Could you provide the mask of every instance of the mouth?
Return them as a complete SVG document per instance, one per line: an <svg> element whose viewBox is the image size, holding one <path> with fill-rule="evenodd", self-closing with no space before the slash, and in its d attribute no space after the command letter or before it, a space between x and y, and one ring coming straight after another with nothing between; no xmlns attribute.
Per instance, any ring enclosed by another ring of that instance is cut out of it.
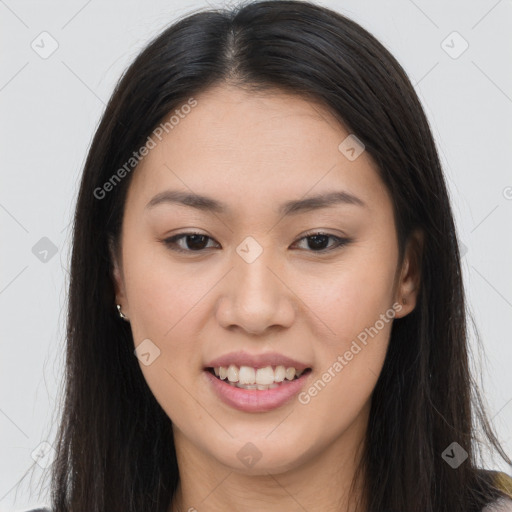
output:
<svg viewBox="0 0 512 512"><path fill-rule="evenodd" d="M233 409L249 413L258 413L271 411L290 403L306 384L312 371L311 368L306 368L299 373L293 372L294 368L289 366L288 379L285 371L285 377L282 381L282 369L274 368L271 374L272 367L258 368L251 368L256 374L257 370L262 370L253 384L245 384L238 381L241 373L237 376L233 368L226 370L226 367L206 367L202 373L209 389L213 392L214 396ZM248 380L244 373L249 373L249 381L252 373L244 371L242 366L242 381ZM262 380L267 384L261 384ZM227 370L228 375L224 375Z"/></svg>
<svg viewBox="0 0 512 512"><path fill-rule="evenodd" d="M284 368L284 379L283 375L283 367L250 368L251 372L231 365L227 367L206 367L202 373L215 397L230 407L248 413L260 413L273 410L290 403L305 385L312 371L310 367L297 371L292 367ZM252 380L254 374L254 383L244 383Z"/></svg>
<svg viewBox="0 0 512 512"><path fill-rule="evenodd" d="M282 353L274 352L254 353L241 350L224 354L204 363L202 374L208 391L212 393L213 399L219 399L230 407L246 412L264 412L278 408L290 403L310 379L313 369L307 362Z"/></svg>

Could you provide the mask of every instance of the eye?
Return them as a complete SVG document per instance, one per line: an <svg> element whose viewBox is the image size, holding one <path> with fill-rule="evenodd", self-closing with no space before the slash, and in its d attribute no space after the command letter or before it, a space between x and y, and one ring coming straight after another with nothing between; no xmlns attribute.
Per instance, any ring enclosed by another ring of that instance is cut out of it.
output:
<svg viewBox="0 0 512 512"><path fill-rule="evenodd" d="M192 232L175 235L161 241L172 250L185 253L198 252L204 252L205 249L212 248L212 246L208 246L208 241L214 241L214 239L201 233L195 233ZM313 252L321 253L331 251L344 246L352 241L347 238L342 238L328 233L318 232L312 232L299 239L295 244L302 241L306 241L308 248ZM329 245L329 240L333 240L334 244Z"/></svg>
<svg viewBox="0 0 512 512"><path fill-rule="evenodd" d="M305 236L301 238L298 242L305 240L309 248L314 250L311 252L326 252L340 248L348 244L351 240L347 238L342 238L328 233L318 232L309 233ZM329 238L335 241L334 245L328 246Z"/></svg>
<svg viewBox="0 0 512 512"><path fill-rule="evenodd" d="M214 240L206 235L199 233L183 233L178 235L173 236L161 241L168 247L178 252L202 252L207 246L207 240ZM183 241L185 248L177 243L181 242Z"/></svg>

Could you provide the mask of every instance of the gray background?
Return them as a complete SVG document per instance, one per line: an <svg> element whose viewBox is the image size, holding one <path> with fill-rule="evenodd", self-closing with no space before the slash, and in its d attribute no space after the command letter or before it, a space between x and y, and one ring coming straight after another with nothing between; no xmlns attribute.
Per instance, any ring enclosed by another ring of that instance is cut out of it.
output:
<svg viewBox="0 0 512 512"><path fill-rule="evenodd" d="M20 510L49 502L45 494L38 495L40 478L51 460L51 449L42 443L54 440L64 356L64 329L71 218L84 159L93 134L115 82L144 45L177 17L208 4L203 2L127 1L30 1L0 0L0 36L3 49L0 68L1 152L0 210L2 259L0 278L1 349L0 372L0 511ZM373 33L396 57L411 77L429 118L447 177L464 254L463 264L468 300L486 352L482 361L474 350L474 365L488 403L490 416L509 454L512 454L512 346L510 333L512 326L512 242L511 237L512 203L512 97L511 40L512 4L511 0L451 1L353 1L321 2L352 18ZM512 467L490 463L512 474ZM47 56L55 44L59 47Z"/></svg>

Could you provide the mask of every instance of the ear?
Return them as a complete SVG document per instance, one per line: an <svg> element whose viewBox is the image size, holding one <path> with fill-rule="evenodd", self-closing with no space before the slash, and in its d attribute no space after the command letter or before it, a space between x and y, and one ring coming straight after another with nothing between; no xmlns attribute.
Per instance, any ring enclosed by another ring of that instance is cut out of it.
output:
<svg viewBox="0 0 512 512"><path fill-rule="evenodd" d="M400 277L396 287L395 302L401 305L401 309L397 311L395 317L398 318L405 316L415 309L417 303L419 290L421 283L421 273L422 259L424 244L424 232L418 229L413 231L408 240L406 246L402 265L400 271Z"/></svg>
<svg viewBox="0 0 512 512"><path fill-rule="evenodd" d="M116 300L116 304L120 304L123 312L128 317L128 304L126 296L121 257L119 249L111 238L109 238L108 243L112 271L111 274L114 286Z"/></svg>

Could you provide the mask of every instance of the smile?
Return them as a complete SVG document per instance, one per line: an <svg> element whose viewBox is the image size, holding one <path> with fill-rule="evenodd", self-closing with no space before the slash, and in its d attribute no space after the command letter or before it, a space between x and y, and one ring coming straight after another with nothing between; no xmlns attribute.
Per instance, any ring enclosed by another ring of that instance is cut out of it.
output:
<svg viewBox="0 0 512 512"><path fill-rule="evenodd" d="M222 366L225 377L221 379L220 367L216 367L220 375L215 374L215 368L207 368L202 373L215 393L216 397L229 406L244 412L267 412L285 405L291 401L302 389L311 372L310 368L303 370L298 374L293 367L285 368L285 378L280 381L284 367L267 367L259 369L245 367L253 372L246 371L250 375L254 374L255 380L254 384L243 384L238 381L241 371L243 380L245 379L243 367L233 369L231 364L228 368ZM258 384L258 370L265 370L260 375L260 381L269 382L272 377L272 380L269 384ZM236 377L236 381L229 381L227 372L230 372L232 379ZM287 378L286 371L291 378ZM238 369L238 376L235 374Z"/></svg>
<svg viewBox="0 0 512 512"><path fill-rule="evenodd" d="M237 387L247 389L256 389L260 390L273 389L286 380L291 381L301 376L306 370L297 370L293 367L287 367L280 365L273 367L271 365L261 368L255 368L247 366L238 366L231 363L228 367L222 366L212 368L214 375L223 380Z"/></svg>

